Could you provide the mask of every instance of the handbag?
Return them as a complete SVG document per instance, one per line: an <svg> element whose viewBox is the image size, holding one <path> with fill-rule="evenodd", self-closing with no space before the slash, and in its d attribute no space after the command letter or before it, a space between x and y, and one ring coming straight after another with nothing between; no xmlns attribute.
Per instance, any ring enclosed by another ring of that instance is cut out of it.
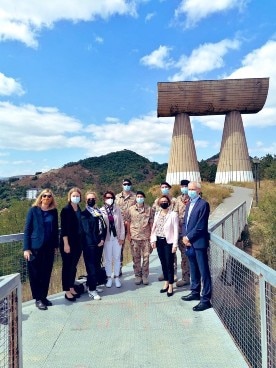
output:
<svg viewBox="0 0 276 368"><path fill-rule="evenodd" d="M99 270L96 276L97 280L97 285L101 285L106 284L107 280L107 277L105 267L102 266Z"/></svg>

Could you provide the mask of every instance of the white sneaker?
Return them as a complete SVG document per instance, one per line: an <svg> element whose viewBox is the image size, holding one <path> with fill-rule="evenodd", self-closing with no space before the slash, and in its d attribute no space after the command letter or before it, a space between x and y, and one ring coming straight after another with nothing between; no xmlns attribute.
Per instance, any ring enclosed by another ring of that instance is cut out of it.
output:
<svg viewBox="0 0 276 368"><path fill-rule="evenodd" d="M103 289L99 287L96 287L96 291L99 293L103 292Z"/></svg>
<svg viewBox="0 0 276 368"><path fill-rule="evenodd" d="M112 285L112 279L113 278L109 277L107 283L106 282L106 287L110 288Z"/></svg>
<svg viewBox="0 0 276 368"><path fill-rule="evenodd" d="M98 294L96 290L92 291L89 290L88 293L89 297L94 300L101 300L101 298Z"/></svg>
<svg viewBox="0 0 276 368"><path fill-rule="evenodd" d="M115 277L115 285L118 289L119 288L121 287L121 283L119 277Z"/></svg>

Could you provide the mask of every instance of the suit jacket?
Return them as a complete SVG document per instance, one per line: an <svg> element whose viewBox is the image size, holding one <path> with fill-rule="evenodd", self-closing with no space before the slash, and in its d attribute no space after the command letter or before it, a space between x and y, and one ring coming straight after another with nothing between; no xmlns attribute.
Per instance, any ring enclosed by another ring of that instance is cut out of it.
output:
<svg viewBox="0 0 276 368"><path fill-rule="evenodd" d="M80 228L80 223L77 216L75 211L70 203L68 203L61 211L60 215L61 221L60 245L60 250L63 251L64 249L64 244L63 237L66 236L68 237L69 246L72 247L79 247L80 245L81 234L82 232Z"/></svg>
<svg viewBox="0 0 276 368"><path fill-rule="evenodd" d="M175 211L169 210L166 216L164 226L164 231L167 243L170 244L174 244L172 245L176 247L178 246L179 226L178 219L178 215ZM151 242L155 242L157 240L156 233L156 227L158 219L160 215L161 211L158 211L155 215L151 233L151 239L150 237Z"/></svg>
<svg viewBox="0 0 276 368"><path fill-rule="evenodd" d="M198 198L191 212L188 223L187 225L187 218L189 211L190 203L186 206L185 213L183 221L182 230L182 237L187 236L190 242L194 247L196 249L200 249L207 248L209 245L208 219L209 218L210 208L209 203L202 199L203 198Z"/></svg>
<svg viewBox="0 0 276 368"><path fill-rule="evenodd" d="M44 242L44 227L42 211L39 206L35 206L30 208L27 214L24 232L24 239L23 250L30 250L37 249L41 248ZM48 211L53 215L52 232L52 242L53 248L58 248L58 214L57 209L53 209Z"/></svg>

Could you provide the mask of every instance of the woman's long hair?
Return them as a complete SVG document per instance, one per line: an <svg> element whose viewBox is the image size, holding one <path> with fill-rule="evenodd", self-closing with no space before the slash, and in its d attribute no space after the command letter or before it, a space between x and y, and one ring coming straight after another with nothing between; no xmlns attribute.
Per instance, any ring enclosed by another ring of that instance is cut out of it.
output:
<svg viewBox="0 0 276 368"><path fill-rule="evenodd" d="M53 209L57 207L57 206L53 192L49 189L47 188L45 189L44 189L40 192L32 206L34 207L35 206L41 207L42 203L41 204L42 198L42 196L46 194L52 196L52 200L49 206L49 209Z"/></svg>

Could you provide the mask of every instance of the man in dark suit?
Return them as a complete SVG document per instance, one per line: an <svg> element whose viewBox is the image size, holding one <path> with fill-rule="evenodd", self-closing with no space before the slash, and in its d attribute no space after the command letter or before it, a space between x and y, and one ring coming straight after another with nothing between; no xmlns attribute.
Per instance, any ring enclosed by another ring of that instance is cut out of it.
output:
<svg viewBox="0 0 276 368"><path fill-rule="evenodd" d="M186 248L186 253L189 259L191 278L191 293L180 298L185 301L200 300L199 304L192 308L195 311L203 311L212 307L210 302L212 289L210 271L208 261L208 256L207 252L209 245L208 220L210 211L209 203L204 200L200 197L201 185L196 182L190 182L188 185L188 194L190 198L190 203L187 205L183 221L182 230L183 242Z"/></svg>

